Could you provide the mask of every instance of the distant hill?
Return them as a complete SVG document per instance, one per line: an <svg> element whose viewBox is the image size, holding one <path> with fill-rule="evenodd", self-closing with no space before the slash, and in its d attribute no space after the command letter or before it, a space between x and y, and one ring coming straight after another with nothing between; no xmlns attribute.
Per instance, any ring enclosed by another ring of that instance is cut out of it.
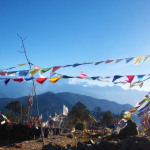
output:
<svg viewBox="0 0 150 150"><path fill-rule="evenodd" d="M64 93L57 93L56 95L59 97L64 99L73 105L74 105L79 101L87 106L87 107L90 111L94 110L94 108L98 106L102 108L102 111L106 111L109 110L115 114L117 114L121 112L123 110L128 110L133 107L132 105L128 104L119 104L115 102L104 99L99 99L88 96L76 94L71 93L67 92L62 92Z"/></svg>
<svg viewBox="0 0 150 150"><path fill-rule="evenodd" d="M46 93L38 95L37 98L38 98L38 102L39 110L40 114L44 112L45 114L48 110L50 114L51 113L52 116L54 116L55 112L59 114L60 113L63 111L63 104L67 106L69 109L69 111L72 107L74 105L79 101L85 105L86 105L89 110L92 111L95 107L100 106L104 112L105 111L109 110L113 113L118 114L119 111L119 113L123 110L127 110L134 107L128 104L124 104L124 105L116 103L116 102L105 100L107 99L98 99L88 96L81 95L77 94L69 93L70 92L58 93L57 94L50 92L46 92ZM26 97L21 97L13 99L14 98L0 98L0 109L1 111L5 111L4 107L10 102L16 100L20 101L22 100L24 106L26 107L27 105L27 100L28 96L24 96ZM33 105L32 110L31 110L33 114L37 114L36 111L36 100L34 96L33 101ZM48 109L49 105L51 107Z"/></svg>

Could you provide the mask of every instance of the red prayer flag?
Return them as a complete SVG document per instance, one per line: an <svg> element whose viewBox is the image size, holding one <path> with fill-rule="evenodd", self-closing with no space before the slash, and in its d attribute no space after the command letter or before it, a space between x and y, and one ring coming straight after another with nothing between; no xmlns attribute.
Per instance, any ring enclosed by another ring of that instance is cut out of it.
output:
<svg viewBox="0 0 150 150"><path fill-rule="evenodd" d="M53 69L51 73L52 74L53 73L57 70L63 66L56 66L54 67L53 68Z"/></svg>
<svg viewBox="0 0 150 150"><path fill-rule="evenodd" d="M16 79L11 79L14 81L18 81L20 84L23 80L23 78L18 78Z"/></svg>
<svg viewBox="0 0 150 150"><path fill-rule="evenodd" d="M42 67L34 66L34 69L40 69Z"/></svg>
<svg viewBox="0 0 150 150"><path fill-rule="evenodd" d="M45 81L46 80L48 79L46 78L37 78L36 80L39 84L43 84Z"/></svg>
<svg viewBox="0 0 150 150"><path fill-rule="evenodd" d="M127 81L129 83L133 82L132 81L135 76L136 75L131 75L133 76L127 76L128 80L124 80Z"/></svg>
<svg viewBox="0 0 150 150"><path fill-rule="evenodd" d="M105 64L109 63L115 60L111 59L110 59L106 61L105 60Z"/></svg>
<svg viewBox="0 0 150 150"><path fill-rule="evenodd" d="M28 97L29 106L31 106L31 104L30 93Z"/></svg>

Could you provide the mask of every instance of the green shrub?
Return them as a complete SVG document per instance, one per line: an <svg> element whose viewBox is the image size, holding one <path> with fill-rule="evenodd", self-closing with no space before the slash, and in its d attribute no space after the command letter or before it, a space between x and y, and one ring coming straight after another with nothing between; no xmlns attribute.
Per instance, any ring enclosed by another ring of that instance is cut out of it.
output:
<svg viewBox="0 0 150 150"><path fill-rule="evenodd" d="M86 124L84 123L77 123L75 127L75 129L82 130L84 130L86 128Z"/></svg>

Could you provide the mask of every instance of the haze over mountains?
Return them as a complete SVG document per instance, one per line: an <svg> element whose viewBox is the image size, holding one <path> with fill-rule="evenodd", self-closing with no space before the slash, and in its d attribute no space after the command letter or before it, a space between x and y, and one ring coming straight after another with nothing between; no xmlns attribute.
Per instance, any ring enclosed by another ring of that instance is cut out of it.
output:
<svg viewBox="0 0 150 150"><path fill-rule="evenodd" d="M92 98L105 99L112 101L114 101L120 104L127 104L127 103L134 106L137 102L141 101L148 92L135 90L131 89L127 90L125 90L120 87L116 85L112 86L113 87L108 86L100 87L102 86L88 84L88 82L81 82L75 83L77 82L72 82L72 80L66 79L61 79L55 84L54 84L47 82L43 82L45 83L41 85L35 82L36 84L36 90L37 94L41 94L50 91L56 93L64 92L68 92L94 97ZM1 88L0 94L0 98L6 97L9 98L15 98L29 95L30 92L32 88L32 82L25 82L18 83L11 80L8 84L9 85L5 86L3 81L0 81L0 90Z"/></svg>

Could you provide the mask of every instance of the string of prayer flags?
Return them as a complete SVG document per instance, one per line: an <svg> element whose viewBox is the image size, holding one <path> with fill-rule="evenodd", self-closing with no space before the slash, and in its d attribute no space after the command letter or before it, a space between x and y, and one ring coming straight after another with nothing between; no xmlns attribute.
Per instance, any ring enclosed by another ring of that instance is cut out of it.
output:
<svg viewBox="0 0 150 150"><path fill-rule="evenodd" d="M132 58L125 58L126 62L126 64L130 62L134 57L130 57Z"/></svg>
<svg viewBox="0 0 150 150"><path fill-rule="evenodd" d="M109 59L105 61L105 64L109 63L115 60L113 59Z"/></svg>
<svg viewBox="0 0 150 150"><path fill-rule="evenodd" d="M54 83L54 84L61 78L50 78L49 82Z"/></svg>
<svg viewBox="0 0 150 150"><path fill-rule="evenodd" d="M131 115L129 111L125 111L123 115L123 118L127 120L131 118Z"/></svg>
<svg viewBox="0 0 150 150"><path fill-rule="evenodd" d="M149 55L145 56L145 57L143 61L145 63L150 56L150 55Z"/></svg>
<svg viewBox="0 0 150 150"><path fill-rule="evenodd" d="M23 81L23 78L19 78L17 79L13 79L11 80L16 81L20 83Z"/></svg>
<svg viewBox="0 0 150 150"><path fill-rule="evenodd" d="M5 85L6 86L10 80L11 79L4 79Z"/></svg>
<svg viewBox="0 0 150 150"><path fill-rule="evenodd" d="M139 65L141 61L144 56L138 56L140 57L135 57L134 60L134 65Z"/></svg>
<svg viewBox="0 0 150 150"><path fill-rule="evenodd" d="M30 72L29 76L31 76L39 71L41 69L31 69Z"/></svg>
<svg viewBox="0 0 150 150"><path fill-rule="evenodd" d="M43 84L47 79L48 78L37 78L36 80L39 84Z"/></svg>
<svg viewBox="0 0 150 150"><path fill-rule="evenodd" d="M113 82L117 79L121 78L122 77L124 76L116 75L115 75L112 81Z"/></svg>
<svg viewBox="0 0 150 150"><path fill-rule="evenodd" d="M132 76L127 76L128 80L124 80L127 81L129 83L131 83L135 76L136 75L130 75Z"/></svg>
<svg viewBox="0 0 150 150"><path fill-rule="evenodd" d="M52 67L48 68L42 68L40 71L41 75L42 74L50 70Z"/></svg>
<svg viewBox="0 0 150 150"><path fill-rule="evenodd" d="M96 60L95 65L97 65L104 62L105 61L97 61Z"/></svg>
<svg viewBox="0 0 150 150"><path fill-rule="evenodd" d="M57 70L63 66L56 66L54 67L53 68L51 74L55 72Z"/></svg>
<svg viewBox="0 0 150 150"><path fill-rule="evenodd" d="M19 76L23 76L23 77L27 75L29 72L29 70L21 70L23 71L19 71Z"/></svg>

